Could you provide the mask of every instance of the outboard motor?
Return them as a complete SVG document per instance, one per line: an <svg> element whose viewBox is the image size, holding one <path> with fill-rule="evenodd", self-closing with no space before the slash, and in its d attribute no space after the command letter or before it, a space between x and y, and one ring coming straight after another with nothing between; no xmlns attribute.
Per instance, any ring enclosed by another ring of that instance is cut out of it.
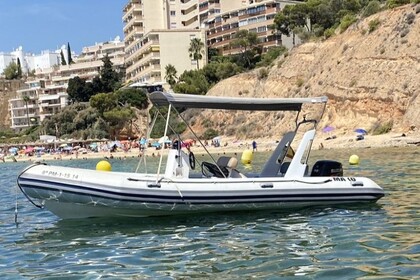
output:
<svg viewBox="0 0 420 280"><path fill-rule="evenodd" d="M328 160L320 160L315 163L312 170L311 176L329 176L334 177L332 176L342 177L343 175L343 170L342 165L340 162Z"/></svg>

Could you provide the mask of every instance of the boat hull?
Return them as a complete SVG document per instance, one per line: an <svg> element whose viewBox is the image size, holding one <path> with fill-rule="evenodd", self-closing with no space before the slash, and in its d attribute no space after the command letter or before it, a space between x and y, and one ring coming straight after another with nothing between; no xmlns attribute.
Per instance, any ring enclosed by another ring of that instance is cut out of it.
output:
<svg viewBox="0 0 420 280"><path fill-rule="evenodd" d="M18 176L18 184L22 191L34 204L47 209L62 219L94 217L139 217L184 214L198 212L233 211L245 211L271 209L286 209L318 205L334 205L348 203L367 203L374 202L384 195L383 189L367 178L321 177L284 178L280 177L266 178L173 178L169 179L155 175L131 173L109 172L43 165L31 165Z"/></svg>

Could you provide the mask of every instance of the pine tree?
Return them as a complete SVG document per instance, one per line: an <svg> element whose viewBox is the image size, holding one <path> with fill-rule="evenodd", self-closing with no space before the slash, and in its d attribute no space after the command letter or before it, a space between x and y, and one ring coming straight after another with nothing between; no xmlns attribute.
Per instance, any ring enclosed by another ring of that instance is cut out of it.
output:
<svg viewBox="0 0 420 280"><path fill-rule="evenodd" d="M112 92L119 87L121 81L121 77L120 76L117 72L113 70L113 64L107 54L104 58L102 58L103 63L103 67L101 69L100 73L100 77L102 84L102 90L107 93Z"/></svg>
<svg viewBox="0 0 420 280"><path fill-rule="evenodd" d="M61 56L61 65L67 65L63 52L63 51L62 49L60 54Z"/></svg>
<svg viewBox="0 0 420 280"><path fill-rule="evenodd" d="M21 63L19 58L17 58L17 74L18 78L21 78L22 76L22 72Z"/></svg>
<svg viewBox="0 0 420 280"><path fill-rule="evenodd" d="M68 63L69 65L74 63L74 61L72 59L71 54L71 50L69 42L68 43L67 49L68 57Z"/></svg>

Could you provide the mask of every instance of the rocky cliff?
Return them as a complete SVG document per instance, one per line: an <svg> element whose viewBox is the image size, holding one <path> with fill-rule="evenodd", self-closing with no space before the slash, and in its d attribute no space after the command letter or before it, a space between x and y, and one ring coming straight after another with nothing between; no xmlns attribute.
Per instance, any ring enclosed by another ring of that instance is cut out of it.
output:
<svg viewBox="0 0 420 280"><path fill-rule="evenodd" d="M16 91L21 88L24 84L24 82L19 80L8 80L0 79L0 127L10 127L11 124L10 119L10 113L8 110L8 100L16 97Z"/></svg>
<svg viewBox="0 0 420 280"><path fill-rule="evenodd" d="M382 126L392 126L392 131L400 133L420 129L420 3L416 6L409 5L386 11L358 21L342 34L338 34L325 41L307 43L293 49L287 56L280 58L271 66L265 69L257 69L252 72L235 76L221 82L210 90L209 95L234 96L285 97L302 97L326 95L329 99L327 107L319 128L330 125L336 128L335 133L350 133L358 126L370 131ZM282 125L284 115L280 113L270 116L266 113L243 113L236 121L221 113L203 112L201 116L195 117L191 114L195 128L199 135L205 130L209 121L216 126L219 132L224 135L233 135L233 130L239 129L239 138L260 137L278 137L279 132L286 130Z"/></svg>

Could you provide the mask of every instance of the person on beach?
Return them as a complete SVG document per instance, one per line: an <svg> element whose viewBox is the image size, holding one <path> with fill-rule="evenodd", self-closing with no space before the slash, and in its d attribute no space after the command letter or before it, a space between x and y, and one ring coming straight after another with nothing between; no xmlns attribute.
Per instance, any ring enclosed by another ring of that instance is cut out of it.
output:
<svg viewBox="0 0 420 280"><path fill-rule="evenodd" d="M257 144L255 140L252 142L252 144L253 152L257 151Z"/></svg>

